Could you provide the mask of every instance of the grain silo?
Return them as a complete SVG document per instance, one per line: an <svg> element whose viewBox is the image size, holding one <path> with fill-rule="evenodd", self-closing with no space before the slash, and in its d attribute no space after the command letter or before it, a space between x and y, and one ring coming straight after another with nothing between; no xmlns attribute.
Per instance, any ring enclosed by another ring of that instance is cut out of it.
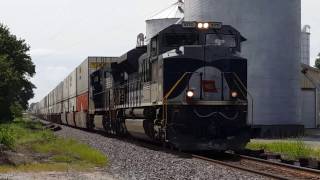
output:
<svg viewBox="0 0 320 180"><path fill-rule="evenodd" d="M180 0L179 1L175 3L167 8L158 12L151 17L146 20L146 36L147 40L149 39L158 33L162 30L170 26L171 25L176 23L184 17L183 2L184 1Z"/></svg>
<svg viewBox="0 0 320 180"><path fill-rule="evenodd" d="M310 65L310 28L312 28L308 25L305 25L302 30L301 39L301 61L303 64Z"/></svg>
<svg viewBox="0 0 320 180"><path fill-rule="evenodd" d="M249 91L253 96L254 105L253 112L253 124L258 127L263 127L265 135L269 134L276 131L281 132L301 129L300 123L299 102L299 82L300 56L301 24L301 0L185 0L185 21L216 21L231 25L237 28L248 40L244 44L242 51L242 56L248 59L248 81Z"/></svg>

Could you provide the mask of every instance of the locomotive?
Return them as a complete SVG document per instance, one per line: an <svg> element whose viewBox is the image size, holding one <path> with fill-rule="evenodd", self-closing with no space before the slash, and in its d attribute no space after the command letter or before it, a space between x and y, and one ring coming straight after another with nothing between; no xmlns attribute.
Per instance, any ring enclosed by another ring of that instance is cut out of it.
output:
<svg viewBox="0 0 320 180"><path fill-rule="evenodd" d="M166 28L148 40L147 45L142 45L131 50L120 57L114 62L108 64L94 72L90 76L90 98L92 102L88 115L87 125L88 129L101 129L110 134L121 136L129 134L133 137L150 141L163 143L181 150L235 150L243 148L250 139L250 127L247 121L248 112L247 83L247 60L239 56L242 42L247 41L236 29L231 26L216 22L182 22L178 24L174 24Z"/></svg>

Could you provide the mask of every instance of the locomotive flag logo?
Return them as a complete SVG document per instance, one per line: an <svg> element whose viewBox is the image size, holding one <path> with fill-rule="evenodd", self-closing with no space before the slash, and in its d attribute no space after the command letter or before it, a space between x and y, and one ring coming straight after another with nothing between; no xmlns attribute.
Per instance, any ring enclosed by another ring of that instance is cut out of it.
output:
<svg viewBox="0 0 320 180"><path fill-rule="evenodd" d="M202 83L203 91L206 92L216 93L218 92L216 86L215 81L213 80L203 80Z"/></svg>

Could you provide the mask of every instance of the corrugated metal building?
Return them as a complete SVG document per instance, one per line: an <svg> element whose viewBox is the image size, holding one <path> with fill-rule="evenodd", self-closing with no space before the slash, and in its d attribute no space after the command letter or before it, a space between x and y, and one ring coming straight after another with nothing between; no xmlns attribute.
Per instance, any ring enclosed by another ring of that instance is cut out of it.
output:
<svg viewBox="0 0 320 180"><path fill-rule="evenodd" d="M316 68L308 66L309 65L302 64L301 67L301 100L301 119L306 129L315 128L319 128L320 126L320 101L319 97L320 93L320 70Z"/></svg>

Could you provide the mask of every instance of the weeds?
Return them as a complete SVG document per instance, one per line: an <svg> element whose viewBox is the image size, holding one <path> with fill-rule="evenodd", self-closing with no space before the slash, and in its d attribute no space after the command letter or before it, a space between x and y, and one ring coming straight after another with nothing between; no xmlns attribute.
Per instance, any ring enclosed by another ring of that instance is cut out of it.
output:
<svg viewBox="0 0 320 180"><path fill-rule="evenodd" d="M55 136L53 132L47 130L39 123L31 121L27 121L20 119L18 119L10 123L0 124L0 143L16 151L29 152L30 154L37 153L49 157L48 159L50 163L41 163L29 164L17 167L5 166L0 166L0 172L5 171L17 170L26 171L37 171L42 169L55 170L59 171L63 169L87 169L93 167L102 167L107 165L108 159L100 151L96 150L85 144L81 144L75 140L59 138Z"/></svg>
<svg viewBox="0 0 320 180"><path fill-rule="evenodd" d="M11 130L5 127L0 127L0 144L4 145L5 146L10 149L12 149L14 145L15 141L14 136L13 138L12 132L9 131Z"/></svg>
<svg viewBox="0 0 320 180"><path fill-rule="evenodd" d="M43 153L50 154L54 155L52 159L57 162L84 162L95 165L100 167L105 166L107 162L107 158L102 154L98 151L92 148L87 145L78 143L77 141L70 139L67 140L58 138L54 140L53 140L48 143L40 143L36 144L33 146L35 151L38 152Z"/></svg>
<svg viewBox="0 0 320 180"><path fill-rule="evenodd" d="M260 150L263 149L269 152L278 153L282 154L286 159L295 160L299 159L300 158L313 158L320 159L320 149L314 148L312 148L304 143L302 140L297 140L295 141L274 141L270 142L258 141L254 141L250 142L247 146L248 149L256 150Z"/></svg>

